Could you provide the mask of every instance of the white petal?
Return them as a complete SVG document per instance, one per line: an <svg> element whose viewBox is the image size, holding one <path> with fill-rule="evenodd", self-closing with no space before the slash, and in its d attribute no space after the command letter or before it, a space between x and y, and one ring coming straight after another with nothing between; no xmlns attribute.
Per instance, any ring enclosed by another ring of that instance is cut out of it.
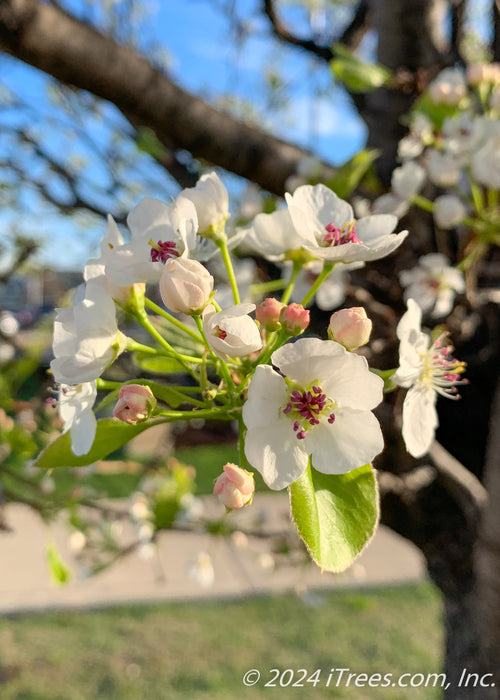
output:
<svg viewBox="0 0 500 700"><path fill-rule="evenodd" d="M438 419L435 407L436 397L436 392L421 385L416 385L409 390L405 398L403 405L403 428L402 432L404 441L407 449L410 454L415 457L420 457L427 452L434 438L435 430L438 425Z"/></svg>
<svg viewBox="0 0 500 700"><path fill-rule="evenodd" d="M357 236L363 243L367 244L372 242L381 237L392 233L397 224L397 217L389 214L378 214L362 218L356 221L355 228Z"/></svg>
<svg viewBox="0 0 500 700"><path fill-rule="evenodd" d="M298 440L293 430L292 422L285 416L279 420L265 427L249 429L245 439L245 454L250 464L260 472L265 482L271 489L280 490L291 484L299 478L308 465L308 456L304 451L301 440Z"/></svg>
<svg viewBox="0 0 500 700"><path fill-rule="evenodd" d="M320 382L330 374L332 367L336 367L339 361L343 363L348 353L341 345L336 342L314 338L301 338L295 342L286 344L273 353L271 360L274 365L278 367L283 374L303 385L310 383L316 380Z"/></svg>
<svg viewBox="0 0 500 700"><path fill-rule="evenodd" d="M280 416L280 412L286 403L287 395L287 388L284 379L268 365L262 365L257 367L249 386L247 400L243 407L243 419L247 428L263 427L277 420Z"/></svg>
<svg viewBox="0 0 500 700"><path fill-rule="evenodd" d="M383 450L384 444L382 433L378 422L372 412L347 410L335 413L336 417L334 424L322 423L308 433L305 439L306 449L311 450L311 458L314 468L323 473L332 474L345 473L369 463Z"/></svg>
<svg viewBox="0 0 500 700"><path fill-rule="evenodd" d="M321 382L321 386L329 398L333 399L340 406L365 411L371 410L381 403L383 396L383 379L370 371L366 359L353 353L348 353L343 363L332 364L331 370Z"/></svg>
<svg viewBox="0 0 500 700"><path fill-rule="evenodd" d="M397 336L400 340L406 335L408 331L412 329L420 331L421 325L422 313L420 307L414 299L408 299L407 306L407 311L400 320L396 330Z"/></svg>
<svg viewBox="0 0 500 700"><path fill-rule="evenodd" d="M96 432L96 419L92 410L85 410L77 416L73 424L70 429L71 441L71 446L73 453L77 456L83 455L88 453L94 441Z"/></svg>

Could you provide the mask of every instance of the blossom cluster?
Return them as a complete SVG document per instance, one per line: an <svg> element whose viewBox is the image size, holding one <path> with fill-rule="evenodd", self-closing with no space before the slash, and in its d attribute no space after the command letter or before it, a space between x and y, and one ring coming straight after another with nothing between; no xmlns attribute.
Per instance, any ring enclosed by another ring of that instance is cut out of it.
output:
<svg viewBox="0 0 500 700"><path fill-rule="evenodd" d="M372 323L363 307L347 307L334 312L320 338L309 335L310 305L314 298L323 308L341 303L342 274L393 253L406 239L408 231L396 232L397 215L386 213L355 217L352 207L324 185L302 185L285 197L285 206L269 214L259 213L245 227L236 227L228 235L229 195L215 172L210 172L168 204L151 198L144 199L128 214L128 241L110 216L98 257L89 261L84 270L84 283L75 291L71 306L56 310L51 370L57 386L59 411L75 457L92 461L119 425L120 435L135 435L136 426L199 419L231 420L238 423L240 464L226 464L213 490L228 510L251 504L255 485L252 470L259 472L267 486L277 490L293 486L310 469L333 478L369 466L384 447L383 431L373 411L383 401L384 378L392 374L394 384L408 389L403 409L403 437L410 452L416 457L428 451L437 423L435 403L438 394L454 398L465 366L453 359L443 337L433 341L420 330L421 312L413 297L423 299L428 276L439 274L447 287L460 291L460 280L449 271L439 256L428 256L419 270L406 271L408 310L398 326L400 368L384 372L370 367L361 348L370 341ZM156 367L168 375L167 384L134 375L126 382L108 379L111 365L127 351L138 369ZM275 262L283 278L256 284L255 265L238 259L231 251L235 248ZM96 421L95 413L114 405L111 418ZM126 336L119 328L122 318L130 319ZM109 392L95 410L98 392ZM450 302L440 298L440 312ZM279 291L276 296L267 296L269 288Z"/></svg>
<svg viewBox="0 0 500 700"><path fill-rule="evenodd" d="M436 228L442 231L457 230L459 238L459 261L461 269L466 271L485 255L490 245L500 245L499 233L498 196L500 186L500 64L475 64L464 70L457 68L446 68L433 80L425 94L417 101L409 119L409 133L399 142L398 155L402 164L393 171L390 192L381 196L369 206L375 213L390 213L401 219L413 205L432 213ZM445 316L451 309L455 293L463 291L463 281L455 274L449 276L450 262L442 256L437 265L444 274L434 278L440 288L435 294L434 302L428 298L424 305L424 311L430 311L437 300L434 316ZM405 276L401 281L404 286L413 284L415 279ZM411 289L406 298L418 298ZM436 267L437 258L433 258L431 266ZM423 263L423 269L428 271L430 265Z"/></svg>

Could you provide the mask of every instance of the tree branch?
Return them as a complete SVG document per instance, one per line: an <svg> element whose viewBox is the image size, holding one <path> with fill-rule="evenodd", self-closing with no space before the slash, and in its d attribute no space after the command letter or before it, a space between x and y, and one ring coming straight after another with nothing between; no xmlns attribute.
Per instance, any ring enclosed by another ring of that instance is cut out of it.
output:
<svg viewBox="0 0 500 700"><path fill-rule="evenodd" d="M36 0L4 0L0 5L0 49L44 71L60 81L90 92L113 103L126 115L133 115L135 123L151 128L162 143L171 148L189 150L196 158L202 158L257 183L274 194L284 194L286 179L296 172L299 163L308 152L240 122L208 105L179 87L130 47L120 45L94 28L61 12L56 8ZM321 178L326 180L333 176L333 168L325 166Z"/></svg>
<svg viewBox="0 0 500 700"><path fill-rule="evenodd" d="M500 0L493 0L492 4L493 26L493 34L492 47L493 61L498 62L500 61Z"/></svg>
<svg viewBox="0 0 500 700"><path fill-rule="evenodd" d="M263 8L265 13L269 19L276 37L287 43L300 48L313 54L327 62L331 61L334 56L334 54L329 46L320 45L311 39L302 39L292 34L283 24L278 17L275 9L273 0L263 0Z"/></svg>

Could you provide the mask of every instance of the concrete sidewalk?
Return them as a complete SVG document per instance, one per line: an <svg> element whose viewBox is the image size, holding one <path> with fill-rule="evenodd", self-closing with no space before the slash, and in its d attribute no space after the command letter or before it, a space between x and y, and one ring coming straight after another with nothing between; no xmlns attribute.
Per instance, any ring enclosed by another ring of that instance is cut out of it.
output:
<svg viewBox="0 0 500 700"><path fill-rule="evenodd" d="M7 613L50 609L97 607L128 602L146 602L219 597L243 597L249 595L293 590L303 595L310 589L375 585L418 580L424 576L425 566L419 551L384 527L380 527L371 543L350 569L341 574L323 573L311 562L293 564L281 555L272 552L270 539L236 533L228 538L203 533L171 531L161 533L155 550L145 550L149 558L142 557L135 551L93 578L84 578L68 542L68 530L62 523L46 527L34 513L24 506L14 505L7 509L7 519L14 532L0 534L0 612ZM264 528L273 531L290 532L288 496L281 494L256 494L252 508L236 514L240 528L248 524L248 519L258 513ZM51 583L46 562L46 548L50 541L55 542L65 561L73 571L73 578L67 586L57 587ZM206 498L206 507L217 512L219 504L211 497Z"/></svg>

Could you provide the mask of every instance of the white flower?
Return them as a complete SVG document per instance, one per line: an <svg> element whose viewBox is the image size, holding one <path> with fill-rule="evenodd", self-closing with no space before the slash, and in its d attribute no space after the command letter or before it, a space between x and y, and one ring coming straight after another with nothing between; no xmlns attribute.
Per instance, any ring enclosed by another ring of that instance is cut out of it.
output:
<svg viewBox="0 0 500 700"><path fill-rule="evenodd" d="M159 288L163 302L168 309L175 313L183 313L189 315L200 314L209 301L214 282L213 277L203 265L197 261L186 258L175 258L166 262L160 280Z"/></svg>
<svg viewBox="0 0 500 700"><path fill-rule="evenodd" d="M64 432L70 431L71 443L71 449L76 456L87 454L92 446L95 436L97 423L92 409L97 395L96 382L92 381L72 386L64 384L59 385L58 406L59 415L64 422Z"/></svg>
<svg viewBox="0 0 500 700"><path fill-rule="evenodd" d="M347 281L349 271L362 268L365 264L361 262L348 264L338 263L317 291L314 298L315 302L319 309L326 311L336 308L342 304L345 299L345 285ZM291 298L295 302L300 302L308 292L321 272L324 264L318 260L316 260L305 264L301 270L295 283ZM292 268L289 263L284 277L290 278Z"/></svg>
<svg viewBox="0 0 500 700"><path fill-rule="evenodd" d="M425 181L425 171L419 164L412 162L405 162L402 166L395 169L392 174L391 183L393 193L401 200L406 201L411 200L413 196L419 192Z"/></svg>
<svg viewBox="0 0 500 700"><path fill-rule="evenodd" d="M442 187L450 187L456 185L460 176L460 165L454 156L447 153L440 152L436 149L432 149L428 151L427 170L429 178L433 184Z"/></svg>
<svg viewBox="0 0 500 700"><path fill-rule="evenodd" d="M243 408L243 419L247 428L245 443L245 453L250 464L259 471L270 488L279 490L296 481L307 467L310 455L314 468L323 473L334 474L346 473L370 462L383 448L383 439L380 427L372 411L382 400L383 381L369 370L365 358L346 351L339 343L311 338L305 338L285 345L273 354L271 360L279 372L268 365L258 366L249 386L248 399Z"/></svg>
<svg viewBox="0 0 500 700"><path fill-rule="evenodd" d="M199 235L210 237L214 234L218 234L224 230L225 221L229 218L229 212L228 208L229 202L227 190L215 172L211 172L204 175L199 179L195 187L184 189L177 198L177 203L184 201L190 201L195 207L198 219Z"/></svg>
<svg viewBox="0 0 500 700"><path fill-rule="evenodd" d="M270 261L282 261L295 252L302 250L304 246L316 246L316 239L306 232L299 232L294 226L290 213L287 209L281 209L269 214L260 213L256 216L251 226L246 229L245 246L251 248Z"/></svg>
<svg viewBox="0 0 500 700"><path fill-rule="evenodd" d="M403 161L417 158L422 152L425 145L431 141L433 131L431 122L424 114L417 112L412 119L410 127L410 133L399 142L398 147L398 158Z"/></svg>
<svg viewBox="0 0 500 700"><path fill-rule="evenodd" d="M463 219L466 215L466 209L462 201L456 195L443 195L435 199L433 215L437 226L444 229L450 229L456 227Z"/></svg>
<svg viewBox="0 0 500 700"><path fill-rule="evenodd" d="M410 204L406 199L401 199L391 192L384 194L374 200L373 205L373 210L375 214L393 215L398 219L402 218L409 210Z"/></svg>
<svg viewBox="0 0 500 700"><path fill-rule="evenodd" d="M238 209L238 214L241 218L249 221L262 212L264 201L261 190L254 183L248 183L241 196Z"/></svg>
<svg viewBox="0 0 500 700"><path fill-rule="evenodd" d="M393 215L375 215L355 220L351 206L341 199L325 186L320 184L315 186L306 185L298 188L293 195L285 194L291 218L296 230L314 242L303 246L316 257L331 262L348 262L376 260L389 254L401 244L407 235L407 231L396 234L392 233L398 219Z"/></svg>
<svg viewBox="0 0 500 700"><path fill-rule="evenodd" d="M473 178L486 187L490 189L500 189L500 134L487 139L483 146L473 154L472 159L471 167Z"/></svg>
<svg viewBox="0 0 500 700"><path fill-rule="evenodd" d="M113 252L124 245L123 237L116 223L112 217L108 215L106 232L100 243L100 250L101 254L99 258L90 259L84 268L83 277L86 282L94 278L102 277L107 291L112 298L121 301L126 301L130 293L130 285L124 286L120 286L114 283L106 274L106 266L113 262Z"/></svg>
<svg viewBox="0 0 500 700"><path fill-rule="evenodd" d="M443 144L446 151L460 159L463 163L467 162L475 137L476 126L477 118L475 121L467 112L462 112L455 117L445 119L442 129L444 140Z"/></svg>
<svg viewBox="0 0 500 700"><path fill-rule="evenodd" d="M400 341L400 366L391 379L400 386L409 388L403 404L403 438L408 452L415 457L420 457L427 452L433 440L438 421L435 405L438 394L453 399L458 398L456 385L467 383L460 378L465 369L465 364L454 359L451 355L452 347L443 346L444 333L433 344L430 337L421 331L421 309L414 299L408 299L408 310L401 319L397 328L397 334Z"/></svg>
<svg viewBox="0 0 500 700"><path fill-rule="evenodd" d="M50 365L55 381L64 384L79 384L97 379L108 365L112 363L116 357L123 349L124 336L118 331L114 302L107 292L102 277L90 279L86 285L81 285L75 292L72 307L57 309L54 326L53 347L55 358Z"/></svg>
<svg viewBox="0 0 500 700"><path fill-rule="evenodd" d="M218 357L224 360L227 356L232 357L245 356L262 348L262 340L256 323L248 314L256 308L254 304L244 303L216 312L213 305L208 305L203 312L203 326L205 335L212 350Z"/></svg>
<svg viewBox="0 0 500 700"><path fill-rule="evenodd" d="M429 87L429 93L433 101L437 103L450 105L457 106L467 93L467 88L464 74L461 70L453 68L447 68L441 71Z"/></svg>
<svg viewBox="0 0 500 700"><path fill-rule="evenodd" d="M187 257L188 253L196 248L196 233L198 226L196 211L193 203L186 199L177 201L170 205L154 198L145 198L128 214L127 221L133 238L130 243L116 247L107 254L105 272L115 285L126 286L138 282L157 281L160 277L165 262L169 259L179 257Z"/></svg>
<svg viewBox="0 0 500 700"><path fill-rule="evenodd" d="M406 288L404 295L405 300L414 299L424 313L431 311L431 316L436 318L445 316L452 310L455 294L465 292L465 285L463 274L457 269L449 265L449 262L445 256L437 253L431 253L420 258L418 266L411 270L403 270L399 277L401 285Z"/></svg>

